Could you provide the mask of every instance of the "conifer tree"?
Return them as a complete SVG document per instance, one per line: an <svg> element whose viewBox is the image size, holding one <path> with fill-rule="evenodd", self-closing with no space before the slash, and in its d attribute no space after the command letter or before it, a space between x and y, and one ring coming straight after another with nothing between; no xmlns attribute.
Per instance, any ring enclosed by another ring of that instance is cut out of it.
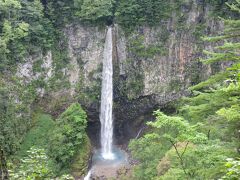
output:
<svg viewBox="0 0 240 180"><path fill-rule="evenodd" d="M191 88L193 90L200 89L204 87L208 86L211 84L222 82L225 80L229 83L230 82L239 82L240 76L240 44L239 40L240 36L240 0L236 0L236 2L232 4L226 3L232 11L236 13L234 19L225 19L221 18L222 21L224 21L224 30L222 34L214 37L208 37L202 38L206 41L213 42L217 42L221 44L221 45L216 46L212 52L204 50L204 52L208 57L205 59L200 60L205 64L210 64L218 62L225 62L227 61L233 65L229 67L223 72L218 73L211 77L206 81L199 84Z"/></svg>

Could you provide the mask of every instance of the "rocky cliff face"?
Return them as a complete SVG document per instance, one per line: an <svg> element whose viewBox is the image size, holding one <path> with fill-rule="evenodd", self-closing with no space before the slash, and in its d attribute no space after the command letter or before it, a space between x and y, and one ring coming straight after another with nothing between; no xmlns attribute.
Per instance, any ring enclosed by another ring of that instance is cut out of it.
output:
<svg viewBox="0 0 240 180"><path fill-rule="evenodd" d="M146 119L151 120L150 114L152 110L163 106L169 102L189 93L187 90L188 87L206 79L211 74L221 69L221 65L208 66L201 63L197 60L203 56L202 49L212 49L212 44L202 42L201 39L202 34L207 35L213 34L223 28L223 24L210 16L210 6L203 7L198 5L198 0L181 8L182 19L181 22L174 12L168 22L159 22L157 27L139 27L131 36L124 36L119 26L116 31L118 42L117 40L118 57L120 70L119 75L121 77L116 84L119 88L120 95L127 97L127 101L122 101L118 99L119 107L116 111L116 119L124 122L118 121L118 131L119 136L126 134L130 134L134 135L134 126Z"/></svg>
<svg viewBox="0 0 240 180"><path fill-rule="evenodd" d="M211 67L203 65L196 60L202 56L201 49L211 49L211 44L205 44L200 40L201 33L208 35L222 28L222 24L210 18L208 7L204 9L198 7L197 0L196 2L182 9L184 15L181 23L174 12L169 21L165 22L159 22L159 25L155 27L140 27L130 36L124 38L121 32L117 31L117 35L119 40L117 43L119 55L119 67L121 67L120 75L125 76L127 89L127 96L134 99L142 96L155 95L159 96L173 94L184 91L188 87L206 78L212 71ZM139 81L138 86L134 89L131 85L135 83L133 82Z"/></svg>
<svg viewBox="0 0 240 180"><path fill-rule="evenodd" d="M143 120L143 116L152 112L153 109L163 105L186 94L188 87L203 80L213 72L219 69L219 66L212 67L202 65L197 59L202 56L201 49L211 49L211 44L204 44L199 37L203 34L208 35L222 28L222 23L215 20L210 15L210 6L203 6L196 0L182 6L181 12L173 12L171 17L168 21L156 22L156 26L152 27L144 26L138 28L130 34L126 34L124 30L117 24L114 25L114 67L115 71L114 76L114 90L116 134L123 137L127 134L133 136L137 133L135 127L139 127ZM28 59L25 64L20 64L18 70L17 75L27 78L27 82L37 79L41 77L48 84L60 81L68 82L61 86L57 89L46 88L38 89L38 92L41 97L48 97L48 103L64 105L77 100L87 108L91 124L90 131L96 131L99 129L98 118L98 110L100 97L101 77L101 70L104 44L106 29L82 24L70 24L63 31L66 38L67 55L69 60L65 67L56 69L53 57L50 50L44 57L42 54L41 72L35 73L33 67L39 56ZM62 79L54 78L60 71L62 75ZM52 108L57 108L53 104Z"/></svg>
<svg viewBox="0 0 240 180"><path fill-rule="evenodd" d="M96 27L91 27L80 25L69 25L64 31L66 36L68 40L68 54L70 58L71 69L68 71L69 79L71 86L71 95L74 95L76 92L76 84L81 81L82 85L86 88L87 87L91 88L94 84L93 79L100 77L101 71L100 71L103 54L103 48L105 37L105 31L103 28L102 30Z"/></svg>

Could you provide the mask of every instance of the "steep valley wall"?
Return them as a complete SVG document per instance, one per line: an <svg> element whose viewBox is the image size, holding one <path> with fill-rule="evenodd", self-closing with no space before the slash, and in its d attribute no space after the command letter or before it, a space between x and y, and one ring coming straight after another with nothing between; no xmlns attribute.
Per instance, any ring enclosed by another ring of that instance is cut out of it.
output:
<svg viewBox="0 0 240 180"><path fill-rule="evenodd" d="M211 16L211 6L206 5L204 8L197 0L194 0L181 8L181 12L173 12L171 17L166 21L156 22L155 27L145 26L137 27L132 33L126 33L124 29L115 22L114 27L114 104L115 133L120 141L126 137L132 137L136 135L138 129L144 120L146 120L145 115L150 118L153 110L162 106L189 93L187 90L189 86L193 85L205 79L211 74L221 69L221 65L210 66L204 65L197 60L203 56L202 49L212 49L212 45L201 40L201 35L209 35L223 28L223 24ZM37 88L38 99L37 103L52 114L57 115L67 106L72 102L79 101L85 108L88 112L90 125L89 130L94 138L98 136L99 126L99 107L101 83L101 76L103 53L103 48L106 31L106 27L100 27L76 22L66 26L63 31L63 41L58 43L66 49L65 54L68 60L60 66L56 59L58 52L50 51L43 53L38 53L26 59L25 63L18 65L17 76L21 78L23 83L29 83L40 79L45 84ZM35 68L38 61L40 71Z"/></svg>

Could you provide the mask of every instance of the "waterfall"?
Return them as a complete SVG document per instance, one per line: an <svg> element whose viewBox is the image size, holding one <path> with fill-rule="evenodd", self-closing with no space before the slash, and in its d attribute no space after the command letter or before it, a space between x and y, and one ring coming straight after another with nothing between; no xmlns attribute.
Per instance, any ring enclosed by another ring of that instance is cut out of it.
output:
<svg viewBox="0 0 240 180"><path fill-rule="evenodd" d="M101 128L101 139L102 157L105 159L114 159L114 155L112 151L112 147L113 127L112 108L113 102L113 77L112 79L113 74L112 55L113 46L112 43L112 27L108 27L108 28L105 41L104 50L103 64L102 79L101 101L101 110L100 114Z"/></svg>
<svg viewBox="0 0 240 180"><path fill-rule="evenodd" d="M89 170L89 171L85 177L84 176L84 180L90 180L91 174L91 170Z"/></svg>
<svg viewBox="0 0 240 180"><path fill-rule="evenodd" d="M138 139L143 130L147 127L144 126L141 128L140 129L138 132L137 137L136 135L135 139Z"/></svg>

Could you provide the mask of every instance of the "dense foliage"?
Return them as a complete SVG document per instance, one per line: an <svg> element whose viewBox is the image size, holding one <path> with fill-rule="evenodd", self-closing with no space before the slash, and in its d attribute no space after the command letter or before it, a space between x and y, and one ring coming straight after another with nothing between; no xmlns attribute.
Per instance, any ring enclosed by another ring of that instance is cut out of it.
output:
<svg viewBox="0 0 240 180"><path fill-rule="evenodd" d="M21 160L21 165L12 171L10 175L10 178L14 180L21 180L44 179L51 179L55 176L54 175L51 169L50 162L51 162L46 153L44 149L40 149L32 147L31 149L27 151L28 155L28 156L22 159ZM63 180L73 180L74 178L69 175L63 175L59 177L56 179Z"/></svg>
<svg viewBox="0 0 240 180"><path fill-rule="evenodd" d="M125 27L134 27L137 25L142 25L144 24L153 25L169 18L174 10L179 7L179 2L178 0L171 3L167 2L169 1L159 0L120 0L117 7L116 14L117 22L118 22Z"/></svg>
<svg viewBox="0 0 240 180"><path fill-rule="evenodd" d="M89 0L83 0L80 9L81 9L79 12L75 13L83 19L86 20L94 21L104 19L106 20L109 17L113 16L112 12L113 4L112 5L113 1L111 0L97 0L93 1Z"/></svg>
<svg viewBox="0 0 240 180"><path fill-rule="evenodd" d="M19 63L24 63L34 56L38 57L36 62L40 62L40 64L34 63L33 69L37 71L41 70L42 57L52 46L54 42L58 39L58 29L54 29L51 21L47 16L43 5L40 0L29 1L21 0L1 0L0 3L0 104L1 108L0 123L1 128L0 137L0 147L6 156L13 155L20 148L20 144L24 138L27 131L35 124L32 112L34 110L33 105L37 99L37 89L46 86L46 82L41 78L32 81L27 83L26 79L22 79L15 73ZM56 57L53 50L53 58L61 62L66 59ZM51 84L51 86L56 86L56 84ZM54 49L58 49L57 45Z"/></svg>
<svg viewBox="0 0 240 180"><path fill-rule="evenodd" d="M79 158L78 159L78 170L85 170L85 165L88 160L89 148L89 140L87 136L85 131L86 125L86 114L78 103L73 103L67 110L61 114L59 118L54 122L50 116L45 114L39 113L34 116L35 124L25 136L18 152L15 156L16 159L20 159L20 163L13 163L12 168L11 166L12 171L11 175L13 179L46 179L61 175L64 173L69 173L71 166L75 161L75 157ZM62 179L67 179L67 176L61 176Z"/></svg>
<svg viewBox="0 0 240 180"><path fill-rule="evenodd" d="M85 131L86 125L86 114L78 103L72 104L55 122L50 116L33 113L38 105L38 98L37 89L45 88L47 92L58 90L62 87L69 88L69 82L64 79L64 69L67 65L69 58L66 49L67 45L62 32L64 27L69 24L85 23L93 25L109 25L113 23L120 24L126 32L132 32L140 26L153 26L157 24L166 24L166 20L172 16L176 16L178 30L185 29L184 12L188 10L188 6L193 1L177 0L170 1L158 0L53 0L49 1L43 0L0 0L0 142L0 173L8 175L6 171L8 161L12 159L16 161L21 160L12 167L13 173L10 174L13 179L32 179L51 178L57 174L69 170L70 165L81 166L85 163L90 145ZM155 111L156 121L149 124L152 132L137 140L130 141L130 148L134 157L139 160L139 164L134 168L133 177L137 179L210 179L218 178L227 179L239 179L239 158L234 148L239 150L240 106L239 100L240 96L240 80L239 31L240 27L239 14L240 1L236 0L231 6L229 1L228 5L234 12L235 19L222 19L225 23L225 31L217 37L205 37L206 41L216 42L220 45L215 48L213 53L205 51L206 57L202 62L208 64L224 62L232 65L224 71L216 74L205 81L191 88L194 96L182 99L178 108L178 114L167 116L159 111ZM131 56L139 60L146 60L157 55L166 55L166 49L165 45L168 39L168 29L164 28L155 45L144 46L144 39L142 35L133 36L129 41L128 50ZM43 57L51 50L52 54L54 75L48 83L42 77L27 83L16 75L18 65L27 61L33 57L37 57L33 64L34 73L41 72ZM139 68L139 75L129 68L129 75L134 80L125 88L133 95L128 99L132 99L143 90L144 85L142 81L144 76ZM226 11L226 6L222 9L225 0L209 0L205 1L196 1L204 8L206 4L212 4L216 16ZM91 91L99 91L99 88L88 90ZM132 59L128 59L129 63L135 63ZM78 158L78 163L72 163ZM199 36L200 32L195 32Z"/></svg>
<svg viewBox="0 0 240 180"><path fill-rule="evenodd" d="M51 177L52 176L52 172L50 170L48 159L43 149L38 149L32 148L28 151L26 151L30 154L26 158L22 159L22 162L16 173L12 175L11 179L17 179L21 180L30 179L46 179Z"/></svg>
<svg viewBox="0 0 240 180"><path fill-rule="evenodd" d="M207 37L203 40L214 42L218 41L220 45L215 47L215 52L204 51L207 57L201 61L207 64L218 62L231 62L231 66L209 78L208 80L197 85L191 88L193 95L192 97L184 98L179 102L178 113L173 116L168 116L159 111L155 111L156 121L148 123L152 128L153 132L146 135L138 140L133 140L130 144L130 148L134 157L141 162L134 168L133 175L136 179L240 179L239 168L239 153L240 141L239 137L240 121L240 71L239 58L240 48L238 40L240 36L239 31L240 27L240 23L239 19L222 19L225 23L225 29L223 33L215 37ZM234 11L240 14L240 1L236 0L234 4L226 4ZM160 150L156 154L156 149ZM145 162L152 162L147 164Z"/></svg>
<svg viewBox="0 0 240 180"><path fill-rule="evenodd" d="M0 88L0 107L1 111L0 116L0 124L1 128L0 135L0 148L4 151L6 155L10 155L14 154L19 147L19 145L28 128L30 127L32 122L30 121L31 117L31 109L30 105L33 101L35 97L35 94L33 90L33 85L26 86L20 83L17 78L9 78L10 83L8 84L2 80L0 82L1 87Z"/></svg>
<svg viewBox="0 0 240 180"><path fill-rule="evenodd" d="M85 130L87 121L86 118L87 117L85 112L78 103L75 103L70 106L60 117L57 121L56 127L55 128L52 132L48 146L49 146L49 153L51 158L54 159L61 169L66 168L68 168L74 157L81 146L84 146L84 144L86 140L86 134Z"/></svg>
<svg viewBox="0 0 240 180"><path fill-rule="evenodd" d="M21 157L22 158L29 154L28 153L28 152L32 147L40 149L45 149L45 151L48 147L48 143L49 139L46 137L49 137L51 135L54 125L55 127L55 123L54 121L50 115L41 113L42 112L38 112L34 114L32 118L32 121L34 121L34 124L24 137L22 142L21 143L20 148L17 152L17 157Z"/></svg>
<svg viewBox="0 0 240 180"><path fill-rule="evenodd" d="M0 55L1 53L0 65L1 71L5 69L13 68L16 63L23 61L26 56L40 50L40 47L44 49L51 47L52 43L53 28L49 20L44 17L43 10L43 6L39 0L30 1L10 0L5 1L1 0L0 3Z"/></svg>

